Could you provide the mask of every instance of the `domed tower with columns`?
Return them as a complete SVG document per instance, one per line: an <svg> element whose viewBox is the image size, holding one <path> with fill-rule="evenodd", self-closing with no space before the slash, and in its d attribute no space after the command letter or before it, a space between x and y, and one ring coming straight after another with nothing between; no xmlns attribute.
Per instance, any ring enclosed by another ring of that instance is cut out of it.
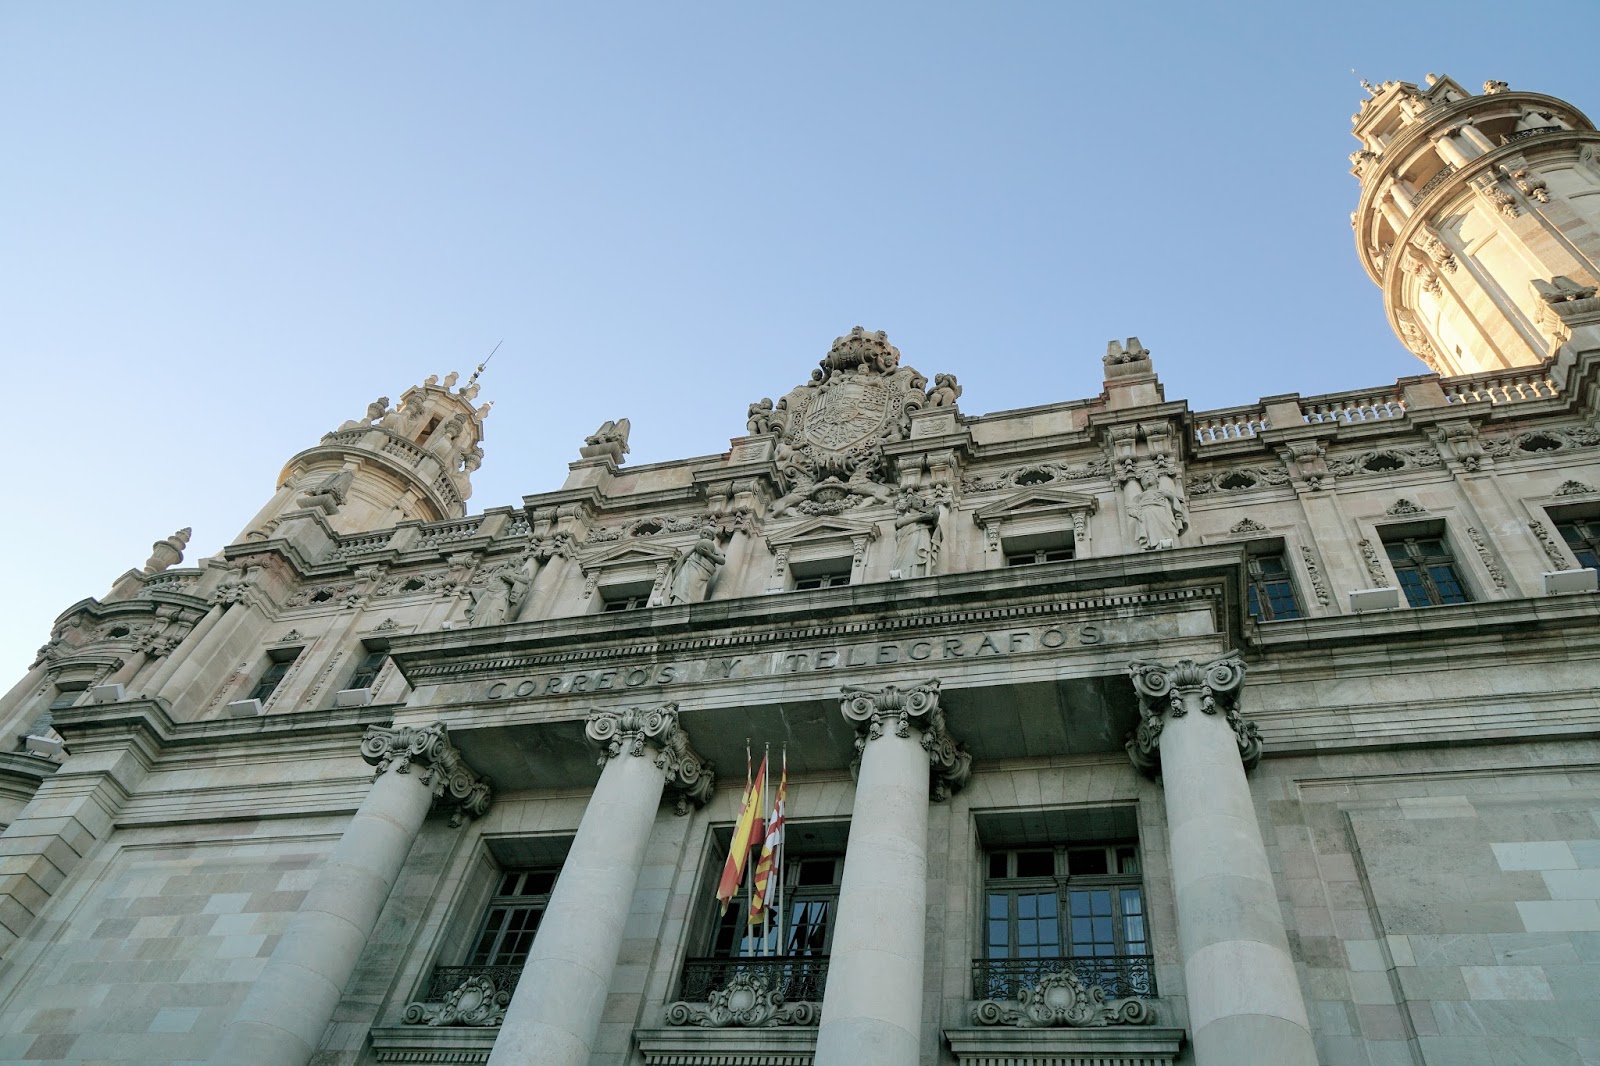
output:
<svg viewBox="0 0 1600 1066"><path fill-rule="evenodd" d="M347 421L289 460L279 477L276 494L242 531L240 540L261 540L270 537L283 516L291 511L320 511L335 532L348 534L388 528L403 520L432 521L464 517L471 492L470 476L482 463L483 422L493 404L473 405L479 391L476 372L457 390L458 373L450 372L442 380L435 374L405 392L397 406L391 408L387 396L370 403L364 416Z"/></svg>
<svg viewBox="0 0 1600 1066"><path fill-rule="evenodd" d="M1562 324L1564 305L1593 298L1600 268L1600 135L1586 116L1567 102L1534 92L1514 91L1501 81L1485 81L1481 94L1470 93L1449 77L1428 74L1424 86L1393 80L1373 88L1353 119L1353 134L1362 144L1350 157L1362 191L1352 219L1359 256L1371 279L1381 287L1390 324L1407 348L1442 376L1474 374L1542 363L1567 339Z"/></svg>

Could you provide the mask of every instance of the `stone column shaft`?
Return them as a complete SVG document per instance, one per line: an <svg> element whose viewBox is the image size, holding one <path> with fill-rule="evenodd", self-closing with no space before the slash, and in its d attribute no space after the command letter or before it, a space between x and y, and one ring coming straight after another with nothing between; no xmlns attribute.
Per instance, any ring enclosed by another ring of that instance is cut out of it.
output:
<svg viewBox="0 0 1600 1066"><path fill-rule="evenodd" d="M843 713L866 730L858 742L860 763L816 1048L815 1066L917 1066L921 1059L930 761L941 771L936 789L941 797L966 782L970 760L948 737L938 705L939 682L933 681L902 691L893 685L878 691L845 688Z"/></svg>
<svg viewBox="0 0 1600 1066"><path fill-rule="evenodd" d="M210 1060L213 1066L305 1066L314 1055L436 795L449 791L469 814L479 814L488 807L488 786L468 770L450 745L443 725L422 729L370 729L362 744L363 757L379 765L378 777L322 869L306 899L282 935L265 968L223 1034L221 1044Z"/></svg>
<svg viewBox="0 0 1600 1066"><path fill-rule="evenodd" d="M490 1056L489 1066L588 1066L600 1027L637 881L668 778L702 802L711 792L710 772L688 748L687 737L677 725L675 704L654 711L597 712L586 727L589 737L607 745L602 773L563 865Z"/></svg>
<svg viewBox="0 0 1600 1066"><path fill-rule="evenodd" d="M1235 1066L1240 1063L1270 1063L1274 1066L1318 1066L1315 1047L1245 771L1259 759L1260 744L1253 725L1240 718L1235 704L1245 668L1235 655L1201 665L1186 659L1170 666L1136 662L1130 667L1141 702L1141 727L1128 747L1136 765L1153 770L1157 747L1167 815L1171 869L1196 1066Z"/></svg>

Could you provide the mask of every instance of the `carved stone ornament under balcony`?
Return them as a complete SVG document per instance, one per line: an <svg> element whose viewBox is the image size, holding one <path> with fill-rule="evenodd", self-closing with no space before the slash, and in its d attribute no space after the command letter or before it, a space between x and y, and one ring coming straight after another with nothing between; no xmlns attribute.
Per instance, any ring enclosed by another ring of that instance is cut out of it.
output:
<svg viewBox="0 0 1600 1066"><path fill-rule="evenodd" d="M690 1003L681 1001L668 1004L665 1019L670 1026L694 1025L716 1028L739 1027L766 1027L783 1025L810 1026L818 1024L821 1005L810 1002L787 1003L781 990L773 984L765 974L742 971L735 974L726 987L710 993L707 1004Z"/></svg>
<svg viewBox="0 0 1600 1066"><path fill-rule="evenodd" d="M860 326L836 340L809 382L791 391L769 410L765 401L751 407L748 425L752 433L776 435L775 459L784 495L771 506L773 516L786 516L826 492L836 497L831 503L891 500L892 473L884 457L884 445L909 438L911 414L927 405L927 378L911 368L900 366L900 354L882 331L870 333Z"/></svg>
<svg viewBox="0 0 1600 1066"><path fill-rule="evenodd" d="M1103 990L1097 986L1087 986L1072 972L1054 972L1042 975L1035 983L1020 989L1018 1001L988 1000L978 1003L973 1010L973 1021L982 1025L1006 1025L1029 1028L1056 1027L1097 1027L1111 1025L1141 1025L1150 1023L1154 1016L1149 1004L1140 999L1128 999L1106 1002Z"/></svg>
<svg viewBox="0 0 1600 1066"><path fill-rule="evenodd" d="M934 679L906 688L890 685L879 688L845 686L841 691L841 709L845 717L857 726L855 769L867 743L882 737L885 725L891 724L897 737L908 737L913 721L921 731L921 745L927 751L932 771L929 794L936 800L946 799L966 784L971 775L971 756L948 732L945 718L939 704L940 681Z"/></svg>
<svg viewBox="0 0 1600 1066"><path fill-rule="evenodd" d="M668 787L677 792L676 812L686 816L691 805L699 807L708 801L714 789L714 767L691 748L688 735L678 723L677 703L670 703L654 708L628 708L621 711L596 711L591 713L585 728L586 736L603 747L598 763L603 766L607 760L623 755L645 757L653 749L654 764L666 774Z"/></svg>
<svg viewBox="0 0 1600 1066"><path fill-rule="evenodd" d="M360 747L361 756L381 774L393 766L396 773L407 774L416 763L421 765L420 781L429 788L435 800L448 796L456 808L451 817L451 824L458 827L466 817L478 818L488 810L493 795L490 781L474 771L449 741L447 726L440 721L429 726L393 728L373 726L368 728Z"/></svg>
<svg viewBox="0 0 1600 1066"><path fill-rule="evenodd" d="M1238 709L1238 699L1245 672L1244 664L1235 651L1203 665L1187 658L1170 665L1149 661L1134 661L1127 667L1139 701L1140 723L1124 744L1136 769L1152 777L1159 771L1159 741L1167 715L1177 718L1187 715L1186 696L1199 695L1201 712L1208 715L1221 713L1234 732L1245 770L1253 769L1261 758L1262 746L1257 725L1243 718Z"/></svg>
<svg viewBox="0 0 1600 1066"><path fill-rule="evenodd" d="M496 989L495 983L486 976L467 977L460 985L450 991L441 1003L413 1002L406 1007L402 1018L403 1024L437 1026L497 1026L502 1024L510 998L510 992Z"/></svg>

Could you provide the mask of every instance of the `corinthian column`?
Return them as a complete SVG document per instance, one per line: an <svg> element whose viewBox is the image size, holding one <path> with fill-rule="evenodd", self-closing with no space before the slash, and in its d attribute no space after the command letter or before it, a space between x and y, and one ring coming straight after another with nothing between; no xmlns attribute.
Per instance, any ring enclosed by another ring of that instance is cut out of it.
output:
<svg viewBox="0 0 1600 1066"><path fill-rule="evenodd" d="M949 736L939 704L939 681L933 680L904 689L891 685L881 689L843 688L842 712L858 728L859 769L815 1056L815 1066L917 1066L920 1060L926 908L927 831L929 794L942 800L970 777L970 757Z"/></svg>
<svg viewBox="0 0 1600 1066"><path fill-rule="evenodd" d="M1160 774L1164 790L1173 883L1196 1066L1232 1066L1239 1063L1270 1063L1274 1066L1316 1066L1317 1060L1306 1011L1245 774L1257 764L1262 749L1255 725L1240 716L1237 704L1245 666L1235 653L1206 664L1184 659L1170 665L1143 661L1128 666L1140 703L1141 725L1126 745L1134 765L1149 775Z"/></svg>
<svg viewBox="0 0 1600 1066"><path fill-rule="evenodd" d="M604 767L553 890L489 1060L489 1066L587 1066L599 1030L637 880L665 787L670 783L679 791L678 813L687 813L689 803L704 804L713 790L712 769L695 754L678 722L675 703L660 708L594 712L587 723L586 735L603 746L600 763Z"/></svg>
<svg viewBox="0 0 1600 1066"><path fill-rule="evenodd" d="M458 807L451 824L485 813L490 803L490 785L471 770L450 742L444 723L421 728L369 728L361 743L361 756L379 771L373 785L232 1021L226 1026L219 1047L210 1060L213 1066L305 1066L312 1058L433 801L447 795Z"/></svg>

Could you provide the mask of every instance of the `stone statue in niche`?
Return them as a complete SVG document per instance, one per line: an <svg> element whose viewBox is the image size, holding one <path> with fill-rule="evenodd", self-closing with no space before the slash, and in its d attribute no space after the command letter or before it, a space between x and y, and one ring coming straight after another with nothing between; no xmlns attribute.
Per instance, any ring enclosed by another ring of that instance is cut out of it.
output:
<svg viewBox="0 0 1600 1066"><path fill-rule="evenodd" d="M726 563L726 556L717 548L714 528L708 527L701 531L698 541L683 558L674 577L667 603L671 605L699 603L706 599L710 583L718 568Z"/></svg>
<svg viewBox="0 0 1600 1066"><path fill-rule="evenodd" d="M938 548L940 511L936 504L915 493L906 492L897 499L895 516L896 544L892 567L897 578L909 578L931 576Z"/></svg>
<svg viewBox="0 0 1600 1066"><path fill-rule="evenodd" d="M962 391L961 387L957 382L956 376L952 374L938 373L934 379L934 386L927 394L927 407L932 408L954 406Z"/></svg>
<svg viewBox="0 0 1600 1066"><path fill-rule="evenodd" d="M490 574L483 584L469 588L470 603L465 613L470 627L475 628L501 624L515 620L537 574L541 559L531 552L519 567L496 570Z"/></svg>
<svg viewBox="0 0 1600 1066"><path fill-rule="evenodd" d="M1165 477L1156 466L1151 465L1139 472L1136 478L1126 482L1130 514L1134 522L1137 542L1145 550L1169 549L1176 546L1179 535L1188 527L1185 501L1170 486L1170 478Z"/></svg>

